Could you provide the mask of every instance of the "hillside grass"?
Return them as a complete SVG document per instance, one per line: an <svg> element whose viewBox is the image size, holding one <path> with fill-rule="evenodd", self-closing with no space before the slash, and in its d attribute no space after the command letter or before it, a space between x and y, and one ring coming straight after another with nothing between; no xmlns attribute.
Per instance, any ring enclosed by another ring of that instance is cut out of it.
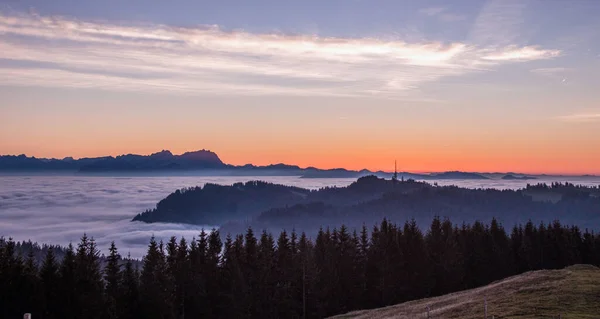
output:
<svg viewBox="0 0 600 319"><path fill-rule="evenodd" d="M544 270L529 272L502 280L483 287L459 292L437 297L418 300L372 310L357 311L333 317L338 319L345 318L363 319L392 318L427 318L426 309L430 307L430 318L444 318L479 319L484 318L484 298L487 298L488 318L548 318L558 318L559 313L562 319L600 318L600 268L588 265L576 265L560 270Z"/></svg>

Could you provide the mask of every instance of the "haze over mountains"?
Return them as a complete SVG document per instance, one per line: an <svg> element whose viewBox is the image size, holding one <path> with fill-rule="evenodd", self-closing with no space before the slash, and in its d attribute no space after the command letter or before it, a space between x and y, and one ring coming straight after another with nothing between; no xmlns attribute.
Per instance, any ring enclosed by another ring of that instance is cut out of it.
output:
<svg viewBox="0 0 600 319"><path fill-rule="evenodd" d="M302 168L298 166L279 163L263 166L258 166L250 164L236 166L223 162L216 153L205 149L177 155L165 150L149 155L128 154L124 155L74 159L70 156L62 159L29 157L25 155L6 155L0 156L0 172L45 172L56 171L60 172L97 173L172 173L183 172L201 175L224 176L300 176L304 178L357 178L370 175L386 178L391 178L393 174L391 172L363 170L358 171L341 168L329 169L321 169L313 167ZM536 177L513 173L477 173L453 171L430 174L422 174L406 172L398 172L398 178L423 180L442 179L452 179L479 180L499 178L508 180L515 179L532 179Z"/></svg>

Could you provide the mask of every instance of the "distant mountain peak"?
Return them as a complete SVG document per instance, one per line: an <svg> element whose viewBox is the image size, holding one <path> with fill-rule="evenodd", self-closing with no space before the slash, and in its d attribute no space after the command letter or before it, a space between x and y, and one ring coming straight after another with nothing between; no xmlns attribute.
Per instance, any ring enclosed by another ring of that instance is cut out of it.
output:
<svg viewBox="0 0 600 319"><path fill-rule="evenodd" d="M151 154L150 157L173 157L173 154L168 150L162 150L162 151Z"/></svg>
<svg viewBox="0 0 600 319"><path fill-rule="evenodd" d="M178 156L179 158L191 160L205 160L217 162L223 164L222 160L220 159L216 153L209 150L202 149L202 150L187 152L183 154Z"/></svg>

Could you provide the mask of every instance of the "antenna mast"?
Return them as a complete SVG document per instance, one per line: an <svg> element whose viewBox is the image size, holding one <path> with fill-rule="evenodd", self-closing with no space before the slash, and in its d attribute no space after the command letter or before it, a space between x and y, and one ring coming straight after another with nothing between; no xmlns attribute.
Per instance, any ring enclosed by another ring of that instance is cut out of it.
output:
<svg viewBox="0 0 600 319"><path fill-rule="evenodd" d="M396 184L398 179L397 168L397 162L395 159L395 167L394 174L392 178L393 183Z"/></svg>

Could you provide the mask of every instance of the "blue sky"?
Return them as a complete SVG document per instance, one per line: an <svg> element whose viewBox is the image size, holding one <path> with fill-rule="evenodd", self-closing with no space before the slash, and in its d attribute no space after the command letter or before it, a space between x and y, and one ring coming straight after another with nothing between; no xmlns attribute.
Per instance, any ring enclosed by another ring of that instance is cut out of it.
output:
<svg viewBox="0 0 600 319"><path fill-rule="evenodd" d="M332 149L331 162L353 155L351 166L370 166L377 168L393 154L363 158L353 145L379 145L372 150L409 149L415 153L405 158L415 162L414 169L453 168L475 164L459 155L466 152L491 154L480 163L539 161L558 149L572 154L548 166L554 171L570 165L587 165L581 170L598 171L599 153L588 148L600 144L600 108L598 100L600 61L600 1L526 1L504 0L470 1L154 1L67 1L17 0L0 2L0 95L4 137L19 131L19 139L0 139L0 147L10 153L26 153L40 156L93 155L167 148L186 150L208 147L223 151L236 161L250 157L249 141L266 140L260 151L271 155L255 160L270 162L304 157L307 165L325 163L313 160L323 148ZM146 127L160 122L164 130L160 139ZM202 127L182 129L190 117L198 120ZM428 156L440 157L447 160L418 166ZM390 131L401 135L392 141L380 142ZM122 134L142 136L115 143ZM94 125L90 113L105 122ZM87 146L92 139L97 148ZM189 135L202 136L201 142ZM408 138L406 132L420 136ZM183 111L187 119L177 117Z"/></svg>

